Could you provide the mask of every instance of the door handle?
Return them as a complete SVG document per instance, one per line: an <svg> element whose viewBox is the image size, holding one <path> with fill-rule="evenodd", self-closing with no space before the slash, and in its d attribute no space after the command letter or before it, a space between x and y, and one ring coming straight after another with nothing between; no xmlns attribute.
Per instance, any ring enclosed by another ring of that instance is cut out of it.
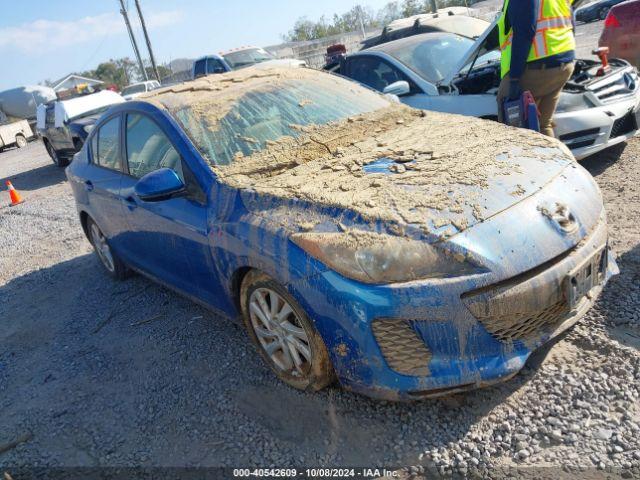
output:
<svg viewBox="0 0 640 480"><path fill-rule="evenodd" d="M89 180L88 180L84 182L85 184L85 190L88 191L93 191L94 187L93 183Z"/></svg>
<svg viewBox="0 0 640 480"><path fill-rule="evenodd" d="M136 201L134 197L132 196L128 196L124 198L125 203L127 207L130 211L134 210L138 206Z"/></svg>

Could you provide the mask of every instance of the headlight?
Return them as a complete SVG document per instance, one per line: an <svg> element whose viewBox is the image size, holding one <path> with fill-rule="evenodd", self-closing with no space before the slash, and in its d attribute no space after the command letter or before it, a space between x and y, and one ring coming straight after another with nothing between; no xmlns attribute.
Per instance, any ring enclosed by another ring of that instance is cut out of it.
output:
<svg viewBox="0 0 640 480"><path fill-rule="evenodd" d="M347 277L366 283L375 284L401 282L438 277L449 277L481 273L483 269L471 263L464 255L452 254L421 241L373 233L352 231L347 233L302 233L293 235L292 240L306 252L332 269Z"/></svg>
<svg viewBox="0 0 640 480"><path fill-rule="evenodd" d="M93 130L94 126L93 124L89 125L85 125L83 128L84 132L88 134Z"/></svg>

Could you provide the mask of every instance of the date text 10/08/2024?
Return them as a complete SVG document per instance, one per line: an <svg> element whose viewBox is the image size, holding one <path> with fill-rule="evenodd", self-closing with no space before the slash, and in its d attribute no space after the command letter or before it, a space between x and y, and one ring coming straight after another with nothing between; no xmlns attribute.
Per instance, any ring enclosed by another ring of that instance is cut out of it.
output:
<svg viewBox="0 0 640 480"><path fill-rule="evenodd" d="M398 478L398 472L386 469L372 468L309 468L305 469L285 468L281 469L277 468L234 469L233 474L234 478L252 477L271 478L334 478L338 479L345 478L361 478L365 479L394 478Z"/></svg>

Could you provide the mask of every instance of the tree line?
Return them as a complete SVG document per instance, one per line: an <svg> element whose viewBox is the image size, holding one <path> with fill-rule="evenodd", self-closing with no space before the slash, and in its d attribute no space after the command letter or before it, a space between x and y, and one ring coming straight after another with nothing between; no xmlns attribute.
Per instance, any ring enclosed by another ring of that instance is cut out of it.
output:
<svg viewBox="0 0 640 480"><path fill-rule="evenodd" d="M327 19L324 15L314 22L306 17L299 18L289 32L282 36L283 40L292 42L314 40L333 35L360 30L364 25L364 29L375 28L381 28L394 20L432 11L432 5L436 4L438 8L446 8L456 6L468 6L480 0L396 0L388 3L378 11L366 6L356 5L346 13L340 14L334 14L332 19Z"/></svg>
<svg viewBox="0 0 640 480"><path fill-rule="evenodd" d="M107 85L115 85L118 90L122 90L127 85L141 81L144 79L138 63L127 57L116 59L111 59L105 62L100 63L95 69L74 73L81 76L103 81ZM159 77L164 78L172 73L168 67L163 65L158 65ZM145 62L145 69L150 80L155 78L151 65ZM52 87L52 82L48 80L44 84Z"/></svg>

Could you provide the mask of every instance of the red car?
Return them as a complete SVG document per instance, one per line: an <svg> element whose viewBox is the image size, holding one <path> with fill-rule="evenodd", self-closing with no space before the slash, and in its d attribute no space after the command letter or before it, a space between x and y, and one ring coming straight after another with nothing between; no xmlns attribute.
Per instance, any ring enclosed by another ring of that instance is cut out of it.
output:
<svg viewBox="0 0 640 480"><path fill-rule="evenodd" d="M603 30L599 42L599 46L605 46L610 48L610 57L620 58L625 59L637 67L640 67L640 0L629 0L614 6L610 10L605 20Z"/></svg>

